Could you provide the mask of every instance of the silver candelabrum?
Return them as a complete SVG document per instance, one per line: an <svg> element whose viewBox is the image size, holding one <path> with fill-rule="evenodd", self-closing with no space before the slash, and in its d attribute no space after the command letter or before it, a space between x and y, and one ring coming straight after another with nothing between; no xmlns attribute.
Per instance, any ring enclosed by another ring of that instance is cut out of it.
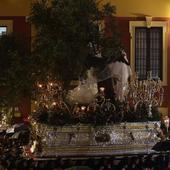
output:
<svg viewBox="0 0 170 170"><path fill-rule="evenodd" d="M127 89L126 97L126 101L128 101L129 106L134 108L135 112L138 106L141 106L141 104L145 104L149 110L147 111L148 117L152 117L152 107L157 107L161 106L163 101L164 89L163 87L160 79L154 80L151 75L152 75L150 70L148 73L147 79L145 80L139 80L137 73L134 79L130 81L128 91Z"/></svg>

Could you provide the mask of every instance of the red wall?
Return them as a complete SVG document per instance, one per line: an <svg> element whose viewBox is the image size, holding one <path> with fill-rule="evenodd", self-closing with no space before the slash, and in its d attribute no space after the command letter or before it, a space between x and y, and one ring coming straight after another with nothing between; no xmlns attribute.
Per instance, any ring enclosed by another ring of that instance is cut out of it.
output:
<svg viewBox="0 0 170 170"><path fill-rule="evenodd" d="M1 17L0 15L0 20L13 20L13 32L18 35L21 39L22 40L23 40L26 46L26 48L29 52L30 51L31 37L31 28L30 24L26 22L26 20L25 16L20 16L4 17L5 16ZM28 117L26 116L30 113L31 109L31 103L29 97L25 97L24 99L21 99L21 102L18 107L19 107L19 110L22 114L22 118Z"/></svg>

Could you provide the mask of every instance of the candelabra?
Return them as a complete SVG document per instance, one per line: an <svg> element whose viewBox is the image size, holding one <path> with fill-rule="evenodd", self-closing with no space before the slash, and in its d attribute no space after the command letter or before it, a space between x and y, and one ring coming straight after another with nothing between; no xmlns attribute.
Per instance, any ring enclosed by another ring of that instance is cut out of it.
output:
<svg viewBox="0 0 170 170"><path fill-rule="evenodd" d="M61 87L57 82L53 81L50 81L46 83L37 83L37 91L35 103L35 104L38 108L40 105L46 107L46 108L50 108L57 105L59 100L58 99L62 97L60 97L61 91Z"/></svg>
<svg viewBox="0 0 170 170"><path fill-rule="evenodd" d="M162 86L161 81L160 79L154 80L151 75L151 72L148 72L148 75L146 80L140 80L138 79L138 75L136 75L134 79L129 83L129 87L126 94L126 99L128 102L130 107L133 107L136 112L137 107L140 107L143 103L148 109L147 111L148 117L152 117L152 107L156 107L161 106L163 101L164 89Z"/></svg>
<svg viewBox="0 0 170 170"><path fill-rule="evenodd" d="M35 111L39 108L53 109L54 108L61 108L67 110L69 113L70 111L67 105L66 104L63 99L64 91L60 82L54 80L52 81L49 80L48 82L44 83L37 82L37 91L35 101L34 100Z"/></svg>

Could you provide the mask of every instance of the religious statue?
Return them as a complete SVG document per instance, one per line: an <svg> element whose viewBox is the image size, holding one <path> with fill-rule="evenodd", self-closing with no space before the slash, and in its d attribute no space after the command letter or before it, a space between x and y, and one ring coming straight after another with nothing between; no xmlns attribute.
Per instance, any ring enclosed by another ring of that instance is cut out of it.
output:
<svg viewBox="0 0 170 170"><path fill-rule="evenodd" d="M127 56L124 50L122 50L121 55L114 60L108 63L107 63L99 52L94 56L89 59L91 63L90 62L90 67L87 71L87 77L85 80L79 81L79 85L73 89L69 91L68 96L69 101L73 102L74 103L82 103L87 104L93 101L100 88L100 87L104 87L105 91L105 97L111 99L111 100L115 100L115 98L121 101L125 100L124 99L125 91L128 85L128 79L132 74L131 69L129 63L127 59ZM101 68L97 68L97 64L99 67Z"/></svg>

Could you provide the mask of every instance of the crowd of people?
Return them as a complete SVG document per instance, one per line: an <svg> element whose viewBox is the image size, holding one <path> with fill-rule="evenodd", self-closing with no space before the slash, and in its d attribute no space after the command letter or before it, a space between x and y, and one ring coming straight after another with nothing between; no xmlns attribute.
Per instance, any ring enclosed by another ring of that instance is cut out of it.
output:
<svg viewBox="0 0 170 170"><path fill-rule="evenodd" d="M23 144L22 140L16 139L14 139L10 137L6 137L2 139L1 138L0 147L0 170L65 170L70 168L79 170L83 169L86 170L166 170L168 169L169 161L169 153L163 153L140 155L114 156L106 157L100 158L102 157L94 157L86 158L88 157L77 158L71 157L73 158L64 158L59 157L53 158L33 158L29 158L24 156L23 151Z"/></svg>

